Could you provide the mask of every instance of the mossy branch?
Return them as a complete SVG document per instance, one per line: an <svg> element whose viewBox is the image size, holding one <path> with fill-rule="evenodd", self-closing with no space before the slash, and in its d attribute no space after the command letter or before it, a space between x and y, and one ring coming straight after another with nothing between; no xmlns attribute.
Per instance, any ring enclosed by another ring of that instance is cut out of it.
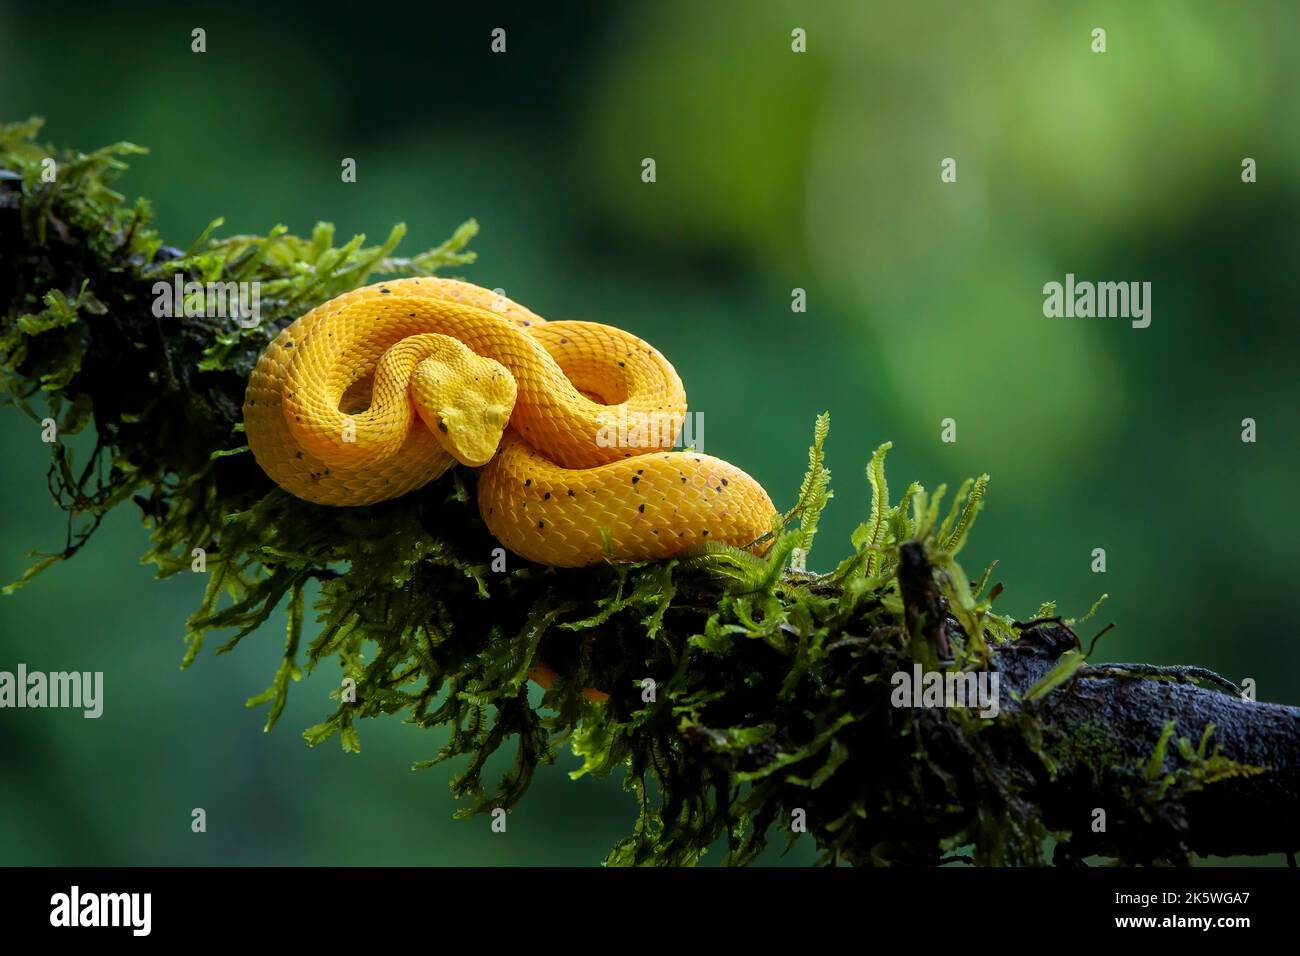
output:
<svg viewBox="0 0 1300 956"><path fill-rule="evenodd" d="M830 489L823 453L829 421L819 418L805 480L766 557L719 546L673 561L562 571L514 561L504 573L490 567L493 542L473 508L474 474L462 469L403 499L356 510L315 507L275 489L244 448L240 411L247 374L272 334L307 309L378 274L429 273L471 262L472 221L435 250L399 257L400 225L377 246L358 236L340 245L326 223L300 238L277 226L262 237L217 238L217 219L184 251L164 246L143 200L127 207L110 186L132 144L81 154L39 146L37 121L0 128L0 371L5 398L55 436L49 486L70 520L64 547L36 563L33 573L80 551L109 509L134 501L153 536L149 558L162 576L202 571L208 587L188 626L184 664L195 661L209 632L226 631L228 652L287 605L283 660L268 689L249 700L275 722L300 674L332 661L341 671L337 709L304 735L314 745L337 735L346 750L360 749L359 721L390 714L449 735L431 761L464 760L452 786L470 814L517 803L537 769L566 746L584 762L574 776L622 773L640 808L630 834L610 851L611 864L691 864L721 840L727 863L752 861L775 827L791 841L806 832L829 862L937 864L962 847L979 863L1035 863L1101 854L1129 861L1182 863L1193 853L1265 853L1300 844L1293 808L1300 785L1300 710L1252 702L1195 682L1205 674L1089 666L1072 630L1058 619L1021 624L992 607L1001 590L987 569L972 587L957 558L984 499L988 476L964 484L941 521L945 493L911 485L891 504L881 446L869 464L870 513L832 574L790 571L789 558L810 548ZM985 672L1000 677L1001 713L987 720L964 708L896 707L894 679L919 665L951 675ZM250 328L192 307L171 318L154 314L156 282L258 282L262 320ZM481 779L489 755L513 745L515 760L495 790ZM96 440L80 469L62 438L93 425ZM529 673L543 663L558 675L538 704L530 698ZM307 588L316 587L314 635L307 635Z"/></svg>

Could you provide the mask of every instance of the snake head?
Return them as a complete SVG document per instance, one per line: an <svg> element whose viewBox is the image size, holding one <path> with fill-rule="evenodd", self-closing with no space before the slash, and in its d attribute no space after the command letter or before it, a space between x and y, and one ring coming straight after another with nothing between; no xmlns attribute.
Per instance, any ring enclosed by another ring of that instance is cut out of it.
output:
<svg viewBox="0 0 1300 956"><path fill-rule="evenodd" d="M476 354L457 339L437 334L429 338L438 339L431 354L416 366L411 377L411 394L419 414L444 449L462 464L472 467L485 465L495 453L511 415L518 394L515 379L505 367L495 360Z"/></svg>

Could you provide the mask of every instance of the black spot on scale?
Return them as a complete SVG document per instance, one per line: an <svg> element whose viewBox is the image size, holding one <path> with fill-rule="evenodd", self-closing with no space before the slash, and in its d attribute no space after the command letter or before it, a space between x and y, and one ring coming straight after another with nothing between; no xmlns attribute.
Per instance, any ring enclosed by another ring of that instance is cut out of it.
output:
<svg viewBox="0 0 1300 956"><path fill-rule="evenodd" d="M550 492L548 491L544 493L544 500L550 500L552 496Z"/></svg>
<svg viewBox="0 0 1300 956"><path fill-rule="evenodd" d="M639 476L633 476L631 479L631 484L636 485L640 480Z"/></svg>
<svg viewBox="0 0 1300 956"><path fill-rule="evenodd" d="M538 528L543 530L544 526L544 522L540 520L538 522Z"/></svg>
<svg viewBox="0 0 1300 956"><path fill-rule="evenodd" d="M576 497L575 492L571 489L567 490L567 495L570 497Z"/></svg>
<svg viewBox="0 0 1300 956"><path fill-rule="evenodd" d="M625 362L619 360L618 365L621 369L626 367Z"/></svg>
<svg viewBox="0 0 1300 956"><path fill-rule="evenodd" d="M524 485L526 487L530 487L532 483L532 480L533 479L529 478L525 480Z"/></svg>
<svg viewBox="0 0 1300 956"><path fill-rule="evenodd" d="M391 294L391 290L390 290L386 288L381 288L380 292L382 293L380 294Z"/></svg>
<svg viewBox="0 0 1300 956"><path fill-rule="evenodd" d="M702 532L704 536L708 536L710 532L708 532L710 531L706 529Z"/></svg>
<svg viewBox="0 0 1300 956"><path fill-rule="evenodd" d="M446 433L448 432L448 427L443 419L439 419L438 423L438 427L441 432Z"/></svg>
<svg viewBox="0 0 1300 956"><path fill-rule="evenodd" d="M728 485L728 480L724 478L722 480L721 478L721 483L724 487Z"/></svg>
<svg viewBox="0 0 1300 956"><path fill-rule="evenodd" d="M639 475L643 475L644 473L644 469L638 469L637 474Z"/></svg>
<svg viewBox="0 0 1300 956"><path fill-rule="evenodd" d="M644 513L645 511L645 504L643 503L638 506L638 509L637 509L639 513Z"/></svg>

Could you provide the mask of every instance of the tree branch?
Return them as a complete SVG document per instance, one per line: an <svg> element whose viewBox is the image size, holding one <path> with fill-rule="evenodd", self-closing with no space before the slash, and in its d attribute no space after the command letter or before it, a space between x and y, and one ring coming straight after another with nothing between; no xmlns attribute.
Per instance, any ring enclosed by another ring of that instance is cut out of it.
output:
<svg viewBox="0 0 1300 956"><path fill-rule="evenodd" d="M236 630L228 649L256 630L286 597L295 608L307 580L321 580L320 633L300 643L301 613L293 613L283 666L264 696L274 724L297 669L335 659L358 693L305 735L314 744L334 736L357 750L357 720L403 712L423 727L449 727L451 741L430 764L457 756L469 762L452 786L479 813L521 799L536 766L570 745L596 776L623 769L641 807L635 829L610 853L610 863L690 863L725 837L729 863L753 860L772 829L811 834L829 862L939 864L965 846L980 863L1044 863L1051 836L1058 864L1100 854L1131 862L1187 862L1190 854L1253 854L1296 849L1300 787L1300 709L1244 701L1204 672L1087 665L1071 628L1054 619L1022 625L992 609L999 588L971 587L955 559L982 499L983 482L957 496L947 519L918 485L892 506L883 487L883 447L869 476L879 495L851 556L826 576L783 570L793 548L808 546L826 495L820 428L800 503L766 559L719 547L676 561L559 572L514 561L502 572L471 502L474 476L458 471L407 498L370 508L325 510L278 492L241 446L241 404L248 371L272 334L307 308L365 281L374 270L424 272L468 262L469 225L440 248L406 260L393 257L400 226L379 246L334 245L330 226L302 239L285 234L200 241L189 254L164 247L141 203L128 209L107 186L127 145L83 156L36 145L37 124L0 128L0 364L9 399L40 420L32 401L43 394L61 437L93 423L104 466L75 471L62 441L55 444L50 483L71 517L93 526L112 507L132 499L151 528L159 575L191 572L195 548L207 552L208 593L189 623L192 661L209 631ZM176 275L261 282L264 322L249 330L205 314L154 315L154 283ZM1000 713L986 720L969 707L898 707L895 680L917 666L955 676L997 675ZM487 757L516 740L515 766L494 793L480 782ZM556 676L539 704L526 676L542 663ZM45 159L56 160L58 180L42 178Z"/></svg>
<svg viewBox="0 0 1300 956"><path fill-rule="evenodd" d="M1086 666L1064 687L1036 702L1012 704L1008 709L1037 723L1058 760L1053 772L1036 773L1035 793L1048 826L1074 833L1059 855L1076 860L1092 853L1146 863L1178 854L1243 855L1295 850L1300 841L1300 708L1255 702L1219 690L1173 679L1120 676L1109 666ZM997 652L997 665L1013 701L1042 679L1058 660L1065 627L1049 625L1027 631L1020 641ZM1181 755L1176 742L1184 738L1195 746L1209 725L1219 758L1213 765ZM1106 831L1093 832L1093 814L1097 807L1106 811ZM1233 775L1232 764L1264 771ZM1153 767L1152 756L1160 749L1166 756ZM1181 775L1175 784L1166 783L1169 774ZM1166 787L1181 792L1172 800ZM1205 672L1205 679L1223 680Z"/></svg>

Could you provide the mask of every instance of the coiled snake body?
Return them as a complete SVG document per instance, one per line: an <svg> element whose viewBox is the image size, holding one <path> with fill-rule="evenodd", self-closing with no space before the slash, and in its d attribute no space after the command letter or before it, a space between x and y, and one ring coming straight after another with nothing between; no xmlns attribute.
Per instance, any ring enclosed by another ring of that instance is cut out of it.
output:
<svg viewBox="0 0 1300 956"><path fill-rule="evenodd" d="M685 417L685 391L673 367L659 352L628 332L592 322L547 321L490 290L447 279L413 278L369 285L326 302L287 326L261 355L247 387L243 416L248 442L257 461L276 483L299 498L334 506L369 505L411 492L458 463L482 468L478 483L479 510L490 532L510 550L534 562L575 568L605 561L670 558L711 540L743 547L770 530L776 510L758 482L725 461L699 453L665 451Z"/></svg>

